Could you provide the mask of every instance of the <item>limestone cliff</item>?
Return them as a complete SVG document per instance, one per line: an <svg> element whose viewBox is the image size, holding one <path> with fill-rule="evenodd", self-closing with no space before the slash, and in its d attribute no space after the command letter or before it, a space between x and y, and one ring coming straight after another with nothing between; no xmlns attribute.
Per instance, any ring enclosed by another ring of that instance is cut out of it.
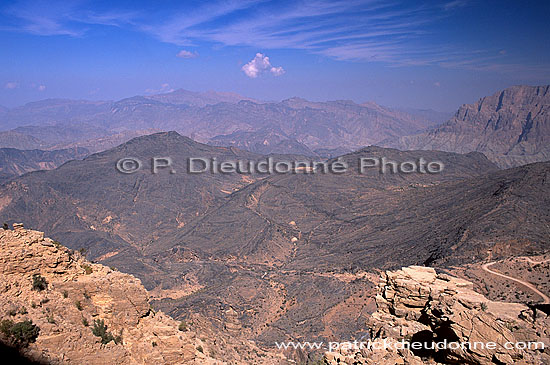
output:
<svg viewBox="0 0 550 365"><path fill-rule="evenodd" d="M505 168L540 161L546 161L550 159L550 118L549 114L550 106L550 85L544 86L515 86L481 99L476 103L461 106L454 116L450 120L438 127L428 132L404 137L383 143L384 146L393 147L405 150L439 150L452 152L465 153L474 151L483 153L491 160L501 167Z"/></svg>
<svg viewBox="0 0 550 365"><path fill-rule="evenodd" d="M199 333L190 325L180 326L180 323L160 312L155 312L148 303L148 294L139 279L104 266L90 263L80 255L43 236L42 232L27 230L16 224L13 231L0 229L0 319L5 327L7 323L20 323L30 319L39 329L39 335L21 350L26 356L53 364L220 364L228 362L237 363L265 363L255 359L248 359L235 353L236 344L223 338L210 339L212 334ZM100 328L106 325L103 338L93 333L94 326ZM0 339L10 343L9 333L0 333ZM249 351L262 352L250 344ZM277 363L267 355L268 363Z"/></svg>
<svg viewBox="0 0 550 365"><path fill-rule="evenodd" d="M370 323L371 346L364 345L362 350L359 346L325 354L327 364L349 364L550 364L550 318L540 310L534 310L522 304L490 301L482 295L475 292L471 282L444 274L437 274L433 268L410 266L397 271L384 273L381 278L376 299L378 310L373 314ZM418 349L403 349L401 345L395 345L401 341L412 343L444 343L477 344L468 347L444 346L431 350L431 345ZM516 348L532 342L531 349ZM495 342L494 346L481 346L490 342ZM535 342L539 348L534 350ZM384 348L383 343L389 344Z"/></svg>

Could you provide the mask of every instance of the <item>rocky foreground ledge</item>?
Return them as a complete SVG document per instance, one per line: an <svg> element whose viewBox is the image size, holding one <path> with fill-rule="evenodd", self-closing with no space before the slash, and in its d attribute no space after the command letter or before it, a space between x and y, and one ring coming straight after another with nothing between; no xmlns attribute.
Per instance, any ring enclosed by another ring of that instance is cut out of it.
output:
<svg viewBox="0 0 550 365"><path fill-rule="evenodd" d="M325 353L325 362L329 364L467 364L550 364L550 317L538 310L534 310L523 304L490 301L482 295L474 292L472 282L438 273L432 268L413 266L396 271L384 273L381 277L376 298L378 309L373 315L369 324L372 343L370 350L365 344L364 349L342 347L339 351ZM467 347L440 349L404 349L397 342L433 342L444 343L444 341L465 344L495 342L494 348L489 348L479 345ZM531 343L532 349L521 349L527 343Z"/></svg>
<svg viewBox="0 0 550 365"><path fill-rule="evenodd" d="M148 294L139 279L99 264L91 264L77 252L72 251L44 236L42 232L27 230L16 224L13 230L0 230L0 341L19 346L27 357L53 364L220 364L229 362L239 364L263 363L262 359L245 358L234 351L241 344L223 343L224 338L214 338L215 347L205 338L210 336L200 333L160 312L155 312L148 303ZM249 351L261 353L253 344L246 344ZM279 363L265 354L260 354L270 363Z"/></svg>

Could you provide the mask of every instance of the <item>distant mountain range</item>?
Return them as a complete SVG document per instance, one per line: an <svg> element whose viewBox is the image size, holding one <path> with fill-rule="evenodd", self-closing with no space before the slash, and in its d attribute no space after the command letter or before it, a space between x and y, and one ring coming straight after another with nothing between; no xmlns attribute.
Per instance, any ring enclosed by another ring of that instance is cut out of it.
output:
<svg viewBox="0 0 550 365"><path fill-rule="evenodd" d="M158 131L174 130L195 140L217 146L232 146L263 154L284 153L318 156L334 156L331 150L343 152L355 150L372 144L405 150L428 149L463 153L475 151L483 153L502 168L550 159L549 140L550 131L548 111L550 107L549 86L514 86L470 105L463 105L454 116L436 111L384 107L372 102L359 104L349 101L314 102L299 98L293 98L278 102L262 102L233 93L207 92L200 93L180 89L166 94L133 97L117 101L92 102L83 100L50 99L32 103L16 108L0 110L0 147L52 150L79 146L97 152L113 147L137 136Z"/></svg>
<svg viewBox="0 0 550 365"><path fill-rule="evenodd" d="M387 108L371 102L359 104L349 101L314 102L299 98L293 98L278 102L262 102L231 93L209 92L202 93L180 90L165 94L132 97L118 101L93 102L78 100L53 99L30 103L18 108L0 110L1 127L14 127L0 132L0 147L24 150L64 150L80 147L95 153L114 147L135 137L161 131L174 130L197 141L216 146L230 146L261 154L288 154L330 158L370 145L376 145L404 150L439 150L458 153L481 152L500 167L510 167L550 159L549 86L516 86L481 99L477 103L463 106L446 122L447 114L430 110Z"/></svg>
<svg viewBox="0 0 550 365"><path fill-rule="evenodd" d="M182 89L179 89L169 93L146 96L146 98L164 103L203 107L207 105L213 105L221 103L237 103L242 100L251 101L257 103L261 103L261 101L239 95L239 94L228 92L218 92L214 91L200 92L195 92Z"/></svg>
<svg viewBox="0 0 550 365"><path fill-rule="evenodd" d="M512 168L508 167L548 158L548 127L549 87L512 87L471 105L464 105L447 123L436 125L445 116L426 111L408 112L371 103L358 104L348 101L312 102L297 97L276 103L241 99L235 94L176 92L163 95L139 96L114 102L51 100L0 111L4 132L0 132L0 143L36 150L0 149L0 223L22 222L26 227L45 231L47 235L73 249L84 249L89 259L137 276L149 291L152 305L178 319L195 324L198 317L210 322L204 327L231 337L251 339L265 347L283 339L321 340L364 338L368 316L375 310L375 280L380 271L410 265L432 266L442 271L470 268L492 260L547 252L550 244L548 221L550 214L550 162L538 162ZM311 160L348 163L349 169L341 174L301 171L286 174L230 173L187 174L188 158L254 161L264 160L268 154L276 160L294 160L308 155ZM438 161L446 167L439 173L382 173L374 167L361 174L357 162L364 157L394 161ZM116 170L118 160L130 157L142 161L142 169L130 175ZM173 173L168 168L152 174L152 157L172 157ZM60 249L52 242L52 252ZM85 268L77 270L85 277Z"/></svg>
<svg viewBox="0 0 550 365"><path fill-rule="evenodd" d="M462 153L474 151L481 152L501 167L516 166L539 161L546 161L550 159L550 86L515 86L483 98L474 104L462 106L450 120L433 130L384 142L380 145L406 150L423 149L439 150Z"/></svg>
<svg viewBox="0 0 550 365"><path fill-rule="evenodd" d="M371 103L359 104L349 101L312 102L299 98L293 98L280 102L262 102L231 93L209 92L201 93L182 90L177 90L171 93L148 96L138 96L116 101L92 102L79 100L49 99L0 112L0 127L5 130L0 133L0 146L23 149L63 149L87 141L85 147L92 151L115 146L104 143L105 139L115 135L119 136L116 141L122 143L135 136L136 132L173 130L199 141L247 148L264 153L279 153L283 148L286 153L315 155L314 149L332 149L345 147L349 151L390 138L394 138L420 131L437 123L421 111L409 113ZM125 133L128 139L120 138Z"/></svg>

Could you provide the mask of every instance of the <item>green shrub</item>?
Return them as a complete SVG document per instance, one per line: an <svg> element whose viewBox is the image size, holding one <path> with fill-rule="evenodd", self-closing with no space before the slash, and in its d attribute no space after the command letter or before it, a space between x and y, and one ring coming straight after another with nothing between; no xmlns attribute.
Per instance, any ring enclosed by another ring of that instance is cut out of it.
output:
<svg viewBox="0 0 550 365"><path fill-rule="evenodd" d="M197 350L198 351L202 353L204 353L203 347L200 345L196 348Z"/></svg>
<svg viewBox="0 0 550 365"><path fill-rule="evenodd" d="M33 281L32 286L33 290L40 291L47 289L47 282L45 278L44 278L39 274L34 274L32 278Z"/></svg>
<svg viewBox="0 0 550 365"><path fill-rule="evenodd" d="M7 336L8 335L9 335L10 330L14 323L13 321L9 320L4 320L0 321L0 332Z"/></svg>
<svg viewBox="0 0 550 365"><path fill-rule="evenodd" d="M69 293L67 292L69 291L65 290L63 292L63 296L64 298L68 298Z"/></svg>
<svg viewBox="0 0 550 365"><path fill-rule="evenodd" d="M26 310L26 306L25 308L24 306L20 308L19 313L22 315L24 315L28 313L27 308Z"/></svg>
<svg viewBox="0 0 550 365"><path fill-rule="evenodd" d="M33 324L32 321L28 320L16 323L10 320L4 320L0 322L0 331L6 338L9 343L14 346L19 347L26 347L30 343L34 342L38 336L40 331L39 327Z"/></svg>
<svg viewBox="0 0 550 365"><path fill-rule="evenodd" d="M87 319L83 317L82 320L82 324L86 327L90 326L89 325L89 323Z"/></svg>
<svg viewBox="0 0 550 365"><path fill-rule="evenodd" d="M122 338L120 335L116 336L106 330L108 329L104 322L104 320L97 320L97 318L94 322L94 325L92 329L92 333L96 336L101 338L101 343L103 344L107 344L112 341L114 341L116 345L122 342Z"/></svg>
<svg viewBox="0 0 550 365"><path fill-rule="evenodd" d="M87 275L91 275L89 274L93 273L93 268L90 266L86 264L82 264L81 267L85 270L85 274Z"/></svg>
<svg viewBox="0 0 550 365"><path fill-rule="evenodd" d="M179 331L187 331L188 328L186 323L185 321L181 321L178 327Z"/></svg>
<svg viewBox="0 0 550 365"><path fill-rule="evenodd" d="M82 309L82 305L80 301L75 301L75 305L78 310L81 311L82 311L83 307Z"/></svg>
<svg viewBox="0 0 550 365"><path fill-rule="evenodd" d="M53 324L55 324L56 323L54 319L53 314L51 314L47 316L47 319L48 323Z"/></svg>

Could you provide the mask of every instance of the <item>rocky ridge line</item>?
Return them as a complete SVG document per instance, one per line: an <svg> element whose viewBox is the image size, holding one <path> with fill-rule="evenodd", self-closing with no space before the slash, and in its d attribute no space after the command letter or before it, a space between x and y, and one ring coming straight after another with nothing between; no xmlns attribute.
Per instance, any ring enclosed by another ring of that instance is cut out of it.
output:
<svg viewBox="0 0 550 365"><path fill-rule="evenodd" d="M198 332L191 326L180 327L180 323L161 312L155 312L148 303L148 294L139 279L99 264L90 263L79 254L44 236L42 232L24 229L21 224L14 224L14 230L0 230L0 320L19 322L29 319L40 328L38 338L22 351L26 356L53 364L153 364L224 364L228 362L239 364L268 363L275 364L281 360L260 350L251 343L244 343L216 337L211 333ZM113 337L121 336L121 342L117 345L114 340L102 345L100 337L95 336L92 331L95 320L103 320ZM36 274L45 279L47 284L43 290L33 289L33 278ZM236 352L239 346L245 346L258 357L247 357Z"/></svg>
<svg viewBox="0 0 550 365"><path fill-rule="evenodd" d="M523 304L491 301L473 290L473 283L444 274L438 274L433 268L412 266L396 271L389 271L382 274L376 299L378 309L373 315L369 325L372 342L381 347L384 342L394 345L389 349L380 348L362 349L343 349L337 352L329 352L325 354L325 362L331 365L374 364L550 364L550 317L539 310L534 310ZM395 344L403 340L410 342L435 342L482 343L493 342L497 344L494 349L477 347L427 351L422 351L398 348ZM506 343L527 343L530 342L544 343L544 349L534 350L513 348L509 349L505 348Z"/></svg>

